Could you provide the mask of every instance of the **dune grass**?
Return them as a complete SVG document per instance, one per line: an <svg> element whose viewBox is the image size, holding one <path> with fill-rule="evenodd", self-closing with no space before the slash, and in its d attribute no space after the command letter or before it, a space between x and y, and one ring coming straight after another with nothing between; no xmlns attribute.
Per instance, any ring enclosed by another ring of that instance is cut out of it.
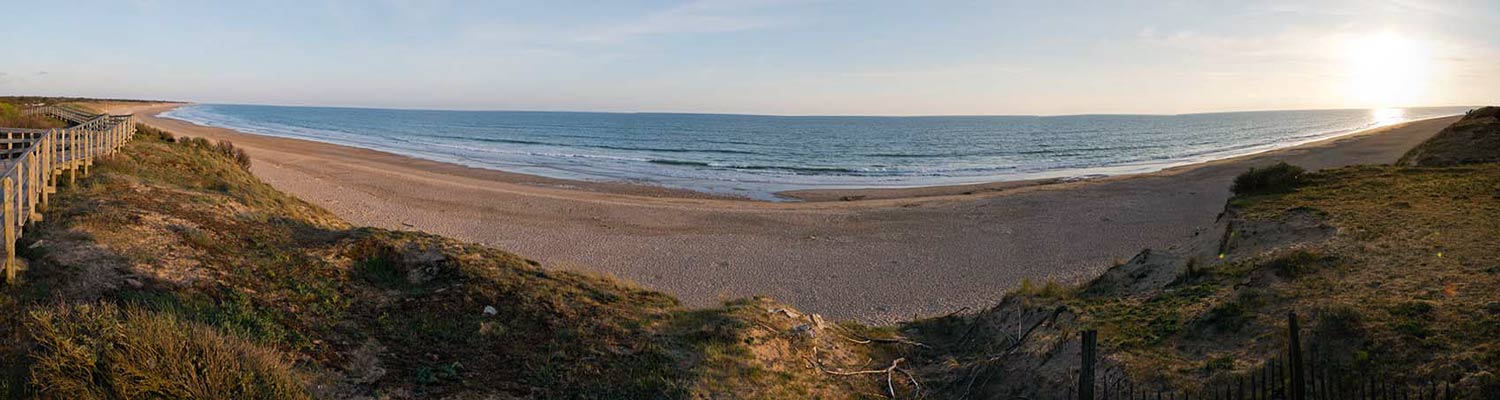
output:
<svg viewBox="0 0 1500 400"><path fill-rule="evenodd" d="M1358 324L1359 340L1374 362L1417 373L1452 373L1467 365L1479 365L1493 372L1500 368L1500 296L1493 289L1500 286L1500 242L1493 239L1500 236L1500 164L1479 164L1461 167L1437 168L1373 166L1351 167L1311 175L1307 184L1294 193L1258 199L1241 206L1250 218L1273 218L1299 206L1324 211L1326 221L1341 232L1318 250L1317 257L1299 257L1313 269L1292 268L1286 275L1293 276L1281 290L1298 308L1340 313L1345 325ZM1338 259L1335 263L1321 262L1322 258Z"/></svg>
<svg viewBox="0 0 1500 400"><path fill-rule="evenodd" d="M1263 253L1240 254L1223 261L1186 260L1181 274L1163 288L1138 292L1092 294L1087 286L1026 285L1014 295L1042 305L1063 305L1076 314L1079 329L1098 329L1103 348L1139 380L1191 387L1193 382L1227 372L1246 370L1283 350L1286 312L1297 311L1305 320L1304 346L1316 346L1333 357L1323 362L1396 377L1471 377L1470 387L1500 389L1500 381L1479 371L1500 371L1500 293L1492 289L1500 286L1500 214L1500 163L1445 168L1360 166L1300 174L1292 188L1265 183L1231 201L1231 212L1243 222L1288 220L1294 214L1314 215L1338 232L1328 239L1289 244ZM1278 172L1257 177L1258 181L1282 181L1293 174Z"/></svg>
<svg viewBox="0 0 1500 400"><path fill-rule="evenodd" d="M31 375L39 395L51 398L90 399L181 398L305 399L310 397L284 356L199 323L185 321L171 314L151 312L137 307L121 308L108 303L37 308L30 311L27 326L37 347L32 354Z"/></svg>

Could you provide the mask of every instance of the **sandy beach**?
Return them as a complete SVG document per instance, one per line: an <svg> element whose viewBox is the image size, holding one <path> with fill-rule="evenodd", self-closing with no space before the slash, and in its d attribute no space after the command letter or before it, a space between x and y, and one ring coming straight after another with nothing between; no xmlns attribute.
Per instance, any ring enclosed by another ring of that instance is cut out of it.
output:
<svg viewBox="0 0 1500 400"><path fill-rule="evenodd" d="M929 188L814 191L793 194L808 201L776 203L722 198L685 191L626 184L568 181L426 161L388 153L302 140L255 135L156 117L176 104L116 108L115 112L134 112L142 122L182 135L232 141L254 158L253 172L276 187L331 210L352 223L392 229L421 230L494 246L543 262L546 266L607 274L676 295L691 306L710 305L721 299L765 294L832 318L878 323L990 305L1025 279L1070 281L1089 277L1145 248L1166 246L1202 232L1222 209L1232 177L1249 167L1282 160L1312 169L1390 162L1459 117L1438 118L1385 127L1293 148L1145 174L1062 183L1016 182Z"/></svg>

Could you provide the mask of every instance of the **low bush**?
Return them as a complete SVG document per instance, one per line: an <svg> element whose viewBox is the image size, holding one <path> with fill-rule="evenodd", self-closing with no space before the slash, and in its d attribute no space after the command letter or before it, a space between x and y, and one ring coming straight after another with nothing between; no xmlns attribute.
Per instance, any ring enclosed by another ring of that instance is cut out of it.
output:
<svg viewBox="0 0 1500 400"><path fill-rule="evenodd" d="M1306 172L1303 168L1282 162L1261 168L1253 168L1235 178L1231 189L1234 194L1243 196L1268 194L1285 193L1294 190L1301 181Z"/></svg>
<svg viewBox="0 0 1500 400"><path fill-rule="evenodd" d="M220 140L216 142L212 142L204 138L185 137L176 141L190 147L216 152L232 159L242 168L249 169L251 165L251 160L246 152L242 149L235 147L232 142L225 140ZM162 132L166 135L170 137L171 133Z"/></svg>
<svg viewBox="0 0 1500 400"><path fill-rule="evenodd" d="M122 308L106 303L69 306L63 305L32 310L26 326L36 345L30 374L40 395L51 398L149 398L172 399L205 398L281 399L301 399L310 398L284 357L275 352L222 333L208 326L183 320L171 314L156 313L135 307Z"/></svg>
<svg viewBox="0 0 1500 400"><path fill-rule="evenodd" d="M1315 272L1331 261L1328 257L1318 252L1302 249L1298 249L1267 260L1263 267L1269 268L1277 275L1286 279L1295 279Z"/></svg>
<svg viewBox="0 0 1500 400"><path fill-rule="evenodd" d="M219 140L215 146L215 150L222 154L231 158L242 167L247 169L251 166L251 161L248 155L243 149L237 148L228 140Z"/></svg>
<svg viewBox="0 0 1500 400"><path fill-rule="evenodd" d="M1365 331L1362 314L1353 307L1345 305L1330 307L1321 311L1318 315L1318 327L1316 332L1322 335L1334 335L1342 337L1362 336Z"/></svg>
<svg viewBox="0 0 1500 400"><path fill-rule="evenodd" d="M1211 308L1203 314L1201 323L1219 332L1237 332L1252 320L1255 314L1259 313L1261 308L1267 304L1267 295L1263 290L1254 288L1245 288L1238 293Z"/></svg>
<svg viewBox="0 0 1500 400"><path fill-rule="evenodd" d="M136 127L137 135L142 135L148 138L170 143L176 142L175 136L168 131L145 125L137 125Z"/></svg>

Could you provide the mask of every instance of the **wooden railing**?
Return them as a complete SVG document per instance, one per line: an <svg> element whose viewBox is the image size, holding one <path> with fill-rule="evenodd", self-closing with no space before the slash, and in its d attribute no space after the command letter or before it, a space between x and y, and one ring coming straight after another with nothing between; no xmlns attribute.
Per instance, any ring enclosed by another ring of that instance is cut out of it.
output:
<svg viewBox="0 0 1500 400"><path fill-rule="evenodd" d="M0 154L0 205L0 223L3 227L4 258L2 267L6 283L13 283L20 266L16 258L16 243L28 223L42 220L41 210L48 206L50 194L55 193L58 181L65 174L71 184L80 172L86 175L96 158L114 154L132 137L135 129L135 122L131 115L95 115L65 107L45 106L26 110L27 114L41 114L75 124L69 128L45 129L0 128L0 136L4 137Z"/></svg>
<svg viewBox="0 0 1500 400"><path fill-rule="evenodd" d="M25 109L22 114L29 115L38 114L54 118L74 124L81 124L90 120L98 116L91 113L65 106L50 105Z"/></svg>

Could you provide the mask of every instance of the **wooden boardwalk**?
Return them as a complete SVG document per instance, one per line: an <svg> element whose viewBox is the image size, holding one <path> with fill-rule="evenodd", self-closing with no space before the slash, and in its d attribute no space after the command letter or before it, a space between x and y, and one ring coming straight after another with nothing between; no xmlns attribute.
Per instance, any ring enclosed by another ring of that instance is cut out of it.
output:
<svg viewBox="0 0 1500 400"><path fill-rule="evenodd" d="M68 123L70 127L54 129L29 129L0 127L3 148L0 152L0 203L3 207L0 223L3 227L4 258L2 267L6 283L14 283L20 265L16 259L16 244L28 223L42 220L41 212L49 203L49 196L55 192L59 180L65 178L72 184L79 173L87 174L95 159L114 154L134 135L135 121L131 115L94 114L72 108L57 106L44 106L26 110L26 114L40 114Z"/></svg>

